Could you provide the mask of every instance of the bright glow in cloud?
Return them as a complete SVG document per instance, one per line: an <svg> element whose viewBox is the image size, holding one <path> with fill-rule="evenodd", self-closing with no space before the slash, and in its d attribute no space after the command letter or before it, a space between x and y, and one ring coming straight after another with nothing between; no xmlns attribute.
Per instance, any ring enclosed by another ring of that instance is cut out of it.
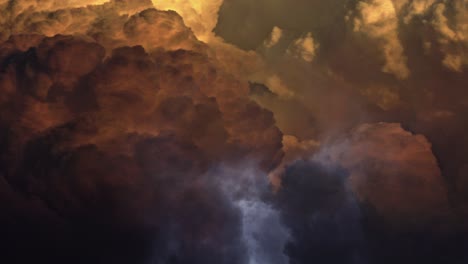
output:
<svg viewBox="0 0 468 264"><path fill-rule="evenodd" d="M398 17L393 2L390 0L372 0L370 1L360 1L357 6L358 15L354 20L354 31L363 33L372 39L376 40L379 44L379 48L383 54L386 62L381 71L392 74L399 79L406 79L411 74L406 63L407 59L404 54L404 50L398 35Z"/></svg>
<svg viewBox="0 0 468 264"><path fill-rule="evenodd" d="M156 8L162 10L173 10L180 14L184 19L185 23L189 26L200 40L205 41L210 38L213 34L212 32L216 25L218 20L218 12L224 0L151 0Z"/></svg>
<svg viewBox="0 0 468 264"><path fill-rule="evenodd" d="M270 48L276 45L280 40L282 38L283 32L281 28L275 26L272 31L270 38L266 41L265 41L264 45L268 48Z"/></svg>
<svg viewBox="0 0 468 264"><path fill-rule="evenodd" d="M312 33L308 32L305 36L294 41L293 45L288 51L288 53L293 54L293 55L303 59L304 61L308 62L312 62L316 55L316 50L319 46L314 40L312 36Z"/></svg>

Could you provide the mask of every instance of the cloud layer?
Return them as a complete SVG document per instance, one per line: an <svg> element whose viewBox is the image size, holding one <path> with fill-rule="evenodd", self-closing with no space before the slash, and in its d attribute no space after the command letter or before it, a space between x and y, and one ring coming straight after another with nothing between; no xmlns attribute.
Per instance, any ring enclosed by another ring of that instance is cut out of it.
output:
<svg viewBox="0 0 468 264"><path fill-rule="evenodd" d="M34 261L52 263L227 263L231 264L310 263L463 263L467 260L468 164L466 69L468 9L464 1L423 0L289 1L132 1L120 0L102 1L0 0L0 232L0 246L5 249L4 262L27 263Z"/></svg>

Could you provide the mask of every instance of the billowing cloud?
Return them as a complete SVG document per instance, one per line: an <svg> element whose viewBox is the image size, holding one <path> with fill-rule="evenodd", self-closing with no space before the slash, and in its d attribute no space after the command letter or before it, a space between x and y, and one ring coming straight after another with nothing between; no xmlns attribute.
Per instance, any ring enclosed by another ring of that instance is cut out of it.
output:
<svg viewBox="0 0 468 264"><path fill-rule="evenodd" d="M468 202L466 173L468 165L466 74L466 6L463 1L425 0L292 1L244 0L181 1L119 0L102 1L0 0L0 206L0 245L7 253L0 261L20 263L35 261L51 263L280 263L458 263L466 259Z"/></svg>
<svg viewBox="0 0 468 264"><path fill-rule="evenodd" d="M436 32L439 34L439 42L445 54L443 61L444 66L452 70L461 72L463 68L468 62L467 50L468 42L467 40L468 36L467 26L468 22L468 12L466 8L466 4L462 1L454 1L451 6L448 7L446 3L438 3L434 8L434 17L432 23ZM454 17L454 23L452 27L448 17L444 14L451 11L446 9L451 8L455 12Z"/></svg>
<svg viewBox="0 0 468 264"><path fill-rule="evenodd" d="M314 58L316 55L316 50L318 49L319 45L320 44L316 44L313 38L311 33L310 32L305 35L305 36L294 41L292 46L289 48L287 52L302 59L307 62L312 62Z"/></svg>
<svg viewBox="0 0 468 264"><path fill-rule="evenodd" d="M309 263L310 261L332 263L367 263L367 258L365 250L365 238L360 224L361 218L361 213L357 202L347 183L347 172L340 168L327 167L315 162L299 161L289 166L285 171L282 188L278 192L276 198L277 207L281 208L283 222L290 228L292 237L286 248L286 252L290 259L290 263Z"/></svg>
<svg viewBox="0 0 468 264"><path fill-rule="evenodd" d="M162 10L173 10L180 14L184 19L185 23L193 30L197 37L204 41L212 37L212 32L216 25L218 20L218 12L223 0L207 0L203 1L193 0L171 0L167 1L161 0L151 0L156 8Z"/></svg>
<svg viewBox="0 0 468 264"><path fill-rule="evenodd" d="M279 29L281 28L275 26L272 31L271 34L270 38L266 41L265 41L264 45L268 48L270 48L274 46L279 42L282 37L283 33L282 29Z"/></svg>
<svg viewBox="0 0 468 264"><path fill-rule="evenodd" d="M349 137L343 141L332 145L321 150L317 158L326 163L334 163L339 164L350 171L350 178L351 184L359 199L367 202L375 207L379 214L383 214L390 223L401 223L415 225L424 225L424 221L440 221L448 218L449 206L446 187L436 160L432 153L431 145L423 135L414 135L402 129L399 124L392 124L380 123L378 124L364 124L354 129Z"/></svg>
<svg viewBox="0 0 468 264"><path fill-rule="evenodd" d="M385 64L382 69L385 72L393 74L399 79L405 79L409 76L410 72L406 63L407 59L404 53L404 48L399 40L398 31L398 17L393 2L390 0L373 0L369 1L360 1L357 5L357 16L353 19L354 29L355 32L360 32L367 36L377 44L385 60Z"/></svg>
<svg viewBox="0 0 468 264"><path fill-rule="evenodd" d="M68 258L96 263L102 260L120 263L168 262L197 263L245 263L249 257L246 253L248 244L241 235L243 214L238 204L223 191L220 182L237 175L209 172L211 168L255 159L253 166L265 173L279 163L282 156L281 143L282 133L276 128L272 114L249 99L248 83L228 73L206 53L205 44L199 42L176 12L147 9L129 16L119 14L118 7L110 4L79 9L63 9L49 13L28 9L28 17L37 17L38 25L25 18L23 25L2 44L1 101L1 176L7 182L2 189L10 200L38 200L37 204L25 202L27 215L33 219L40 216L28 207L47 212L53 220L64 224L56 231L47 222L43 229L56 234L64 254L40 254L39 261L64 261ZM18 255L18 244L11 240L25 226L8 222L11 233L5 240L13 258L26 261L30 257ZM54 241L29 232L31 246L42 238L45 252L54 246ZM116 257L108 253L121 251L116 242L134 239L135 245ZM82 234L74 241L68 236L77 230ZM66 18L55 21L56 12L62 12ZM13 211L13 218L22 217ZM264 218L276 217L274 212ZM98 228L106 222L106 229ZM120 233L121 238L112 241Z"/></svg>
<svg viewBox="0 0 468 264"><path fill-rule="evenodd" d="M175 12L165 12L147 8L151 7L151 3L147 1L130 2L126 1L112 1L102 5L77 8L65 8L54 10L43 10L32 7L16 12L5 6L5 13L10 13L0 27L2 27L3 36L6 40L11 34L39 34L52 37L57 34L71 34L82 35L95 40L110 49L124 45L141 45L147 49L151 50L159 48L200 50L202 45L196 39L191 30L185 26L182 18Z"/></svg>

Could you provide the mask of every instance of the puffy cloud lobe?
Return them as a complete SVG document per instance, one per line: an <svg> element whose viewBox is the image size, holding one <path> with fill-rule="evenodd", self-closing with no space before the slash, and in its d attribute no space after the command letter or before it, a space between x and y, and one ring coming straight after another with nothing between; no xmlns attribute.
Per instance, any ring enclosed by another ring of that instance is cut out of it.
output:
<svg viewBox="0 0 468 264"><path fill-rule="evenodd" d="M436 33L433 35L427 34L424 38L426 49L428 53L441 52L443 56L441 63L448 69L457 72L462 72L465 64L466 66L466 36L467 10L463 1L455 1L421 0L408 3L408 8L402 14L405 24L410 24L415 21L420 21Z"/></svg>
<svg viewBox="0 0 468 264"><path fill-rule="evenodd" d="M309 32L307 35L294 41L293 46L289 48L287 52L296 56L297 56L307 62L312 62L314 58L316 55L316 51L319 46L319 45L315 43L311 33Z"/></svg>
<svg viewBox="0 0 468 264"><path fill-rule="evenodd" d="M184 49L201 51L204 47L195 37L190 29L185 26L181 17L175 12L156 11L150 1L139 1L135 2L114 0L102 5L82 7L60 6L56 9L41 9L35 5L16 12L5 6L2 13L9 14L0 24L3 39L8 39L11 34L28 34L32 33L44 35L51 37L57 34L70 34L87 36L97 41L109 49L127 45L128 46L141 45L150 51L159 48L171 50Z"/></svg>
<svg viewBox="0 0 468 264"><path fill-rule="evenodd" d="M106 0L83 0L85 1L77 0L66 0L62 1L52 0L28 0L24 1L10 0L3 0L0 3L2 5L6 8L10 9L13 16L16 16L24 12L29 10L44 11L52 11L65 8L69 8L84 7L88 5L100 5L110 1Z"/></svg>
<svg viewBox="0 0 468 264"><path fill-rule="evenodd" d="M361 32L367 35L378 43L379 47L383 54L385 61L385 66L381 69L385 72L393 74L399 79L405 79L409 76L410 72L406 63L407 59L404 54L404 49L398 37L398 17L393 2L390 0L375 0L371 1L359 1L356 8L359 15L354 20L354 32Z"/></svg>
<svg viewBox="0 0 468 264"><path fill-rule="evenodd" d="M452 28L449 24L449 20L444 13L449 12L445 3L438 3L434 8L434 17L432 23L436 31L440 36L439 41L445 54L443 61L444 66L452 70L461 72L464 66L468 63L467 48L467 37L468 33L467 29L468 17L468 13L466 5L463 1L454 1L451 7L455 13L455 24Z"/></svg>
<svg viewBox="0 0 468 264"><path fill-rule="evenodd" d="M275 94L282 98L288 99L294 96L294 93L287 87L284 84L278 75L274 75L266 79L266 84L271 91Z"/></svg>
<svg viewBox="0 0 468 264"><path fill-rule="evenodd" d="M375 207L378 213L383 215L390 225L394 224L402 228L411 228L424 226L428 224L438 223L449 220L449 206L446 187L436 160L431 150L431 145L423 135L414 135L402 129L399 124L379 123L381 124L364 124L354 129L349 137L338 143L325 148L319 152L317 159L326 163L339 164L351 172L350 178L352 186L359 198Z"/></svg>
<svg viewBox="0 0 468 264"><path fill-rule="evenodd" d="M16 85L13 72L20 70L24 67L28 68L33 80L41 77L50 81L36 83L27 89L44 96L50 103L35 100L19 93L22 98L26 97L36 109L38 107L64 118L75 113L70 111L88 111L99 108L93 116L97 121L109 127L88 141L95 143L106 139L106 133L150 133L156 135L165 131L178 131L187 134L188 129L199 121L208 124L205 126L197 125L197 129L186 135L195 138L208 147L210 139L227 140L223 143L243 150L254 149L259 153L272 151L273 157L281 144L281 133L274 125L273 116L247 98L248 93L240 89L244 85L227 74L220 73L204 55L189 51L159 52L149 55L140 47L116 49L111 57L98 67L105 53L103 48L97 44L60 36L54 38L47 38L39 45L37 53L28 53L31 58L38 61L31 62L26 58L25 65L20 67L8 66L12 75L4 74L2 79L10 85ZM29 118L22 125L28 126L26 133L37 133L47 129L47 123L44 128L29 123ZM246 121L256 115L259 119L252 122ZM43 121L51 121L57 118L51 116ZM90 59L82 62L84 54ZM218 142L213 148L219 147L223 142ZM57 125L65 120L56 120ZM213 119L209 117L210 112L214 114ZM208 131L215 133L208 137ZM148 118L155 123L147 123ZM25 114L24 119L30 117ZM30 111L27 106L25 111ZM257 133L257 129L263 132Z"/></svg>
<svg viewBox="0 0 468 264"><path fill-rule="evenodd" d="M184 19L185 23L192 29L199 39L206 41L213 37L212 32L216 25L218 20L218 11L224 0L209 0L205 1L191 0L186 1L182 0L171 0L167 1L155 0L151 0L156 8L162 10L173 10L180 14Z"/></svg>
<svg viewBox="0 0 468 264"><path fill-rule="evenodd" d="M281 28L275 26L272 31L271 34L270 38L267 42L266 40L264 44L267 48L270 48L276 45L280 40L282 36L283 32Z"/></svg>
<svg viewBox="0 0 468 264"><path fill-rule="evenodd" d="M410 20L416 16L418 16L422 15L428 11L428 9L438 0L415 0L417 1L413 1L409 2L407 1L402 4L407 4L409 5L407 9L408 9L407 13L405 17L405 22L409 24Z"/></svg>
<svg viewBox="0 0 468 264"><path fill-rule="evenodd" d="M128 22L126 22L123 29L128 41L128 45L141 45L150 49L157 47L170 47L174 50L180 49L193 50L202 50L202 45L195 37L192 32L186 28L182 19L178 14L170 11L166 12L162 12L151 9L142 12L131 17Z"/></svg>

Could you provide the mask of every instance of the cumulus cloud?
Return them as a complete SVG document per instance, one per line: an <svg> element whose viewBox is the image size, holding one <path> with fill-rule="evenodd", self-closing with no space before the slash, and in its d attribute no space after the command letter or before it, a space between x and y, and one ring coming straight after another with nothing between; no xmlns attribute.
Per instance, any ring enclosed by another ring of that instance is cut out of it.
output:
<svg viewBox="0 0 468 264"><path fill-rule="evenodd" d="M279 76L275 75L272 76L267 78L266 83L265 83L271 91L281 97L285 98L289 98L295 95L294 94L294 93L287 87L285 85L282 81Z"/></svg>
<svg viewBox="0 0 468 264"><path fill-rule="evenodd" d="M355 32L361 32L376 42L383 55L385 62L385 64L382 69L383 71L394 75L400 79L404 79L408 78L410 71L407 65L407 59L404 53L404 48L399 40L398 27L398 17L393 2L390 0L374 0L370 1L359 1L356 8L357 16L353 20Z"/></svg>
<svg viewBox="0 0 468 264"><path fill-rule="evenodd" d="M466 8L463 1L424 0L296 1L241 0L175 1L56 1L0 1L0 199L2 235L0 244L8 253L4 258L21 263L32 260L53 263L308 263L456 263L465 257L467 203L466 159L468 144L465 135L467 116L465 65Z"/></svg>
<svg viewBox="0 0 468 264"><path fill-rule="evenodd" d="M302 38L300 38L294 41L292 45L287 51L288 53L303 59L304 61L308 62L312 62L314 58L316 55L316 51L319 47L319 44L316 44L313 38L311 33L309 32Z"/></svg>
<svg viewBox="0 0 468 264"><path fill-rule="evenodd" d="M223 0L211 0L205 1L191 0L187 1L181 0L172 0L168 1L156 0L151 0L156 8L162 10L173 10L180 14L184 19L185 23L192 29L199 39L205 41L213 36L212 32L216 25L218 20L218 12Z"/></svg>
<svg viewBox="0 0 468 264"><path fill-rule="evenodd" d="M409 5L407 9L408 9L407 13L404 19L405 23L409 23L411 19L415 17L416 16L420 16L424 14L431 8L433 4L437 2L437 0L417 0L406 3L404 3Z"/></svg>
<svg viewBox="0 0 468 264"><path fill-rule="evenodd" d="M311 153L301 152L302 159L287 163L281 177L281 185L276 196L276 202L281 209L283 222L291 231L291 239L285 250L290 259L296 263L307 263L311 260L330 263L372 263L377 260L386 263L398 262L409 263L428 261L442 262L445 257L455 261L463 258L464 254L454 238L454 232L458 232L449 204L446 187L429 143L423 135L415 135L402 129L399 124L378 123L362 125L352 130L350 134L336 141L323 143L320 147L310 147L304 142L301 146L316 150ZM449 250L441 245L447 243L451 245ZM431 254L427 252L427 248L432 248ZM288 139L294 143L298 140Z"/></svg>
<svg viewBox="0 0 468 264"><path fill-rule="evenodd" d="M438 40L445 55L442 63L448 68L455 71L461 72L464 66L468 63L467 48L468 43L467 38L468 33L467 29L468 19L468 13L466 5L463 1L454 1L450 7L455 12L454 17L455 22L453 26L450 25L449 18L446 17L445 13L450 12L447 7L447 4L443 3L438 3L434 8L434 17L432 23L436 31L440 36Z"/></svg>
<svg viewBox="0 0 468 264"><path fill-rule="evenodd" d="M283 33L282 29L278 27L274 27L271 33L270 38L266 41L265 41L264 45L268 48L270 48L274 46L279 42L282 37Z"/></svg>
<svg viewBox="0 0 468 264"><path fill-rule="evenodd" d="M41 9L33 6L18 12L12 11L7 5L2 13L9 14L2 23L2 37L6 39L13 34L39 34L52 37L57 34L67 34L82 35L95 40L110 49L125 45L141 45L150 50L162 48L175 50L179 49L200 50L202 45L195 37L190 29L185 26L182 18L175 12L167 12L150 9L152 3L148 1L131 2L127 1L112 1L103 5L74 8L59 8L55 10Z"/></svg>
<svg viewBox="0 0 468 264"><path fill-rule="evenodd" d="M299 161L291 165L286 169L283 180L282 187L278 192L276 199L277 206L281 209L283 221L290 228L292 237L286 248L291 263L307 263L311 261L331 263L364 263L368 262L365 250L365 240L360 223L361 215L359 206L347 183L347 172L342 169L323 166L319 163L310 161Z"/></svg>
<svg viewBox="0 0 468 264"><path fill-rule="evenodd" d="M5 189L15 188L11 199L35 199L42 202L32 206L51 214L51 218L64 223L60 230L53 230L49 222L43 227L56 235L64 254L41 253L39 260L59 262L67 258L96 263L102 260L120 263L172 262L205 263L209 260L219 263L245 263L247 243L241 235L243 213L221 188L217 178L223 179L222 173L209 173L209 169L221 163L235 163L245 159L258 161L253 164L265 173L279 163L282 157L281 142L282 134L275 125L273 115L249 99L248 84L225 71L206 51L177 13L170 11L144 10L133 15L121 15L111 3L102 6L59 10L69 16L65 26L60 19L51 28L33 27L26 19L19 35L11 34L2 45L0 78L2 85L0 128L1 132L1 175L7 182ZM12 257L27 261L28 256L18 256L18 244L12 240L25 225L10 223L12 235L5 239ZM117 257L108 253L121 251L116 242L134 239L136 245ZM56 242L30 232L31 243L43 239L45 253ZM31 16L45 22L56 14L29 10ZM88 18L76 30L69 27L83 18ZM72 241L70 235L79 229L83 235ZM91 243L89 236L100 240L102 245ZM33 219L40 216L25 209ZM235 182L235 174L224 177ZM52 36L55 32L74 35L60 35ZM121 238L111 241L121 233Z"/></svg>
<svg viewBox="0 0 468 264"><path fill-rule="evenodd" d="M436 160L432 152L430 144L423 135L414 135L407 131L403 130L399 124L378 123L380 124L364 124L354 129L346 140L324 149L317 158L326 162L337 163L349 170L351 174L350 178L353 188L360 199L373 205L379 213L383 214L390 223L401 223L415 225L422 225L426 221L441 221L446 218L449 211L449 206L446 187Z"/></svg>

